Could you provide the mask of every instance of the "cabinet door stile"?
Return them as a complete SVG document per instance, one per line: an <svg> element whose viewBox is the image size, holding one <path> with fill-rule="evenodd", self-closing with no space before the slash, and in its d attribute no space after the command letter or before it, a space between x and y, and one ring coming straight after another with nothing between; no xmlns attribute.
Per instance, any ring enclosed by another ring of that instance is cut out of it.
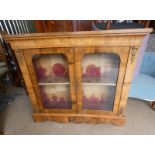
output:
<svg viewBox="0 0 155 155"><path fill-rule="evenodd" d="M75 62L76 70L75 68L76 72L76 90L77 102L77 106L78 112L80 112L82 107L82 89L81 82L82 84L81 77L81 73L82 75L81 70L81 66L80 62L81 58L81 55L77 48L75 48Z"/></svg>
<svg viewBox="0 0 155 155"><path fill-rule="evenodd" d="M75 88L75 78L74 67L74 63L70 64L69 65L69 69L70 83L70 93L71 97L72 101L71 99L72 103L72 107L73 111L76 111L77 109L76 101Z"/></svg>
<svg viewBox="0 0 155 155"><path fill-rule="evenodd" d="M119 71L118 76L117 83L116 92L115 99L115 103L114 103L115 105L113 109L113 111L116 115L118 114L118 110L120 105L119 105L121 98L123 85L124 83L125 77L127 66L128 59L130 52L130 47L122 47L120 50L121 50L120 63ZM119 50L119 46L118 49Z"/></svg>

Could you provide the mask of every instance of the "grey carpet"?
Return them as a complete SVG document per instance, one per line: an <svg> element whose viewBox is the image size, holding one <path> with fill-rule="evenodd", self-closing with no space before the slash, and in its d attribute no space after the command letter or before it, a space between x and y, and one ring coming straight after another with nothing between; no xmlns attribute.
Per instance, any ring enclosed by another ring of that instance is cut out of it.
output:
<svg viewBox="0 0 155 155"><path fill-rule="evenodd" d="M83 134L102 134L106 135L113 134L147 134L155 134L155 111L153 111L150 107L150 103L144 101L132 99L129 99L127 105L126 112L126 116L127 120L126 124L122 127L115 126L111 124L89 124L81 123L83 124L65 123L58 123L50 121L46 121L41 123L34 123L32 117L32 109L30 101L23 89L19 88L16 88L16 92L22 94L17 96L3 113L3 123L4 134L15 135L20 134L29 134L27 135L36 134L56 134L60 135L65 134L65 135L76 134L76 135Z"/></svg>

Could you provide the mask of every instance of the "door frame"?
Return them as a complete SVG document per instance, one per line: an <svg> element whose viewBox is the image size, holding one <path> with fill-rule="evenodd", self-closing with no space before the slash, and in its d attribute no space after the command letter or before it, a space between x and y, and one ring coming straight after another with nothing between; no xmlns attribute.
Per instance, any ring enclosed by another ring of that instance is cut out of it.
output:
<svg viewBox="0 0 155 155"><path fill-rule="evenodd" d="M122 91L123 84L126 70L128 59L130 52L130 47L128 46L96 46L90 47L90 46L88 47L75 47L75 56L76 74L76 81L77 87L76 85L77 93L77 99L78 113L85 114L104 114L109 115L107 114L118 115L119 103ZM82 79L81 64L81 60L84 55L90 53L113 53L118 55L120 59L120 63L116 85L115 93L113 110L112 111L96 110L89 109L87 110L82 109Z"/></svg>
<svg viewBox="0 0 155 155"><path fill-rule="evenodd" d="M30 76L35 94L37 98L37 103L39 108L39 112L43 112L62 113L75 113L75 111L77 111L76 99L75 92L75 82L74 63L74 55L73 48L57 48L53 47L51 48L33 49L31 49L23 50L23 55L26 61L26 63ZM72 105L72 109L52 109L44 108L43 105L39 91L39 86L38 84L36 75L32 60L33 56L38 54L43 54L41 55L52 54L62 54L67 58L69 70L70 88L70 94Z"/></svg>

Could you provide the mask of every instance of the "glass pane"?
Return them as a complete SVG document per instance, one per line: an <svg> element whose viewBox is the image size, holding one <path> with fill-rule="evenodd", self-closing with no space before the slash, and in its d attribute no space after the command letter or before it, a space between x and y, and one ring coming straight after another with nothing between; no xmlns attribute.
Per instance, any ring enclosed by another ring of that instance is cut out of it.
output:
<svg viewBox="0 0 155 155"><path fill-rule="evenodd" d="M82 60L82 81L85 82L90 82L111 83L116 83L118 73L119 65L119 58L116 54L108 53L96 53L94 54L88 54L84 55L83 59Z"/></svg>
<svg viewBox="0 0 155 155"><path fill-rule="evenodd" d="M115 87L111 86L94 85L83 85L83 109L101 110L103 110L112 111L113 107L114 98L115 92Z"/></svg>
<svg viewBox="0 0 155 155"><path fill-rule="evenodd" d="M83 109L89 109L111 111L113 110L114 99L115 95L115 88L117 80L119 68L120 59L119 58L116 54L110 53L95 53L91 54L85 54L82 60L82 79L83 105Z"/></svg>
<svg viewBox="0 0 155 155"><path fill-rule="evenodd" d="M40 86L40 94L42 99L43 105L46 108L64 109L68 108L71 109L71 101L69 91L70 93L69 89L69 85L55 85L51 86L45 85L47 86Z"/></svg>
<svg viewBox="0 0 155 155"><path fill-rule="evenodd" d="M38 82L43 83L60 83L69 82L68 65L67 60L65 56L60 54L50 54L48 55L35 55L33 58L33 62L37 78Z"/></svg>
<svg viewBox="0 0 155 155"><path fill-rule="evenodd" d="M39 90L43 106L46 108L57 109L71 109L72 104L71 106L70 91L69 73L69 69L68 64L66 57L64 55L60 54L49 54L43 55L35 55L33 58L33 62L34 68L36 75L39 87L40 90Z"/></svg>

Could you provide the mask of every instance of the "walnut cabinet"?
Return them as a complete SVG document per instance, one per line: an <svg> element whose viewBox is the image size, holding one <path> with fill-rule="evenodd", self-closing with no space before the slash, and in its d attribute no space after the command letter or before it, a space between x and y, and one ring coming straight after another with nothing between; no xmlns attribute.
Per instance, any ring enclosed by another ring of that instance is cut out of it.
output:
<svg viewBox="0 0 155 155"><path fill-rule="evenodd" d="M130 30L112 30L93 32L82 32L50 33L19 35L9 35L4 38L11 44L16 56L24 78L25 82L33 107L33 119L38 122L46 120L51 120L59 122L74 122L81 123L79 122L100 123L112 123L116 125L123 125L125 122L125 117L124 112L128 96L128 93L140 47L142 43L144 36L151 32L151 29L134 29Z"/></svg>

